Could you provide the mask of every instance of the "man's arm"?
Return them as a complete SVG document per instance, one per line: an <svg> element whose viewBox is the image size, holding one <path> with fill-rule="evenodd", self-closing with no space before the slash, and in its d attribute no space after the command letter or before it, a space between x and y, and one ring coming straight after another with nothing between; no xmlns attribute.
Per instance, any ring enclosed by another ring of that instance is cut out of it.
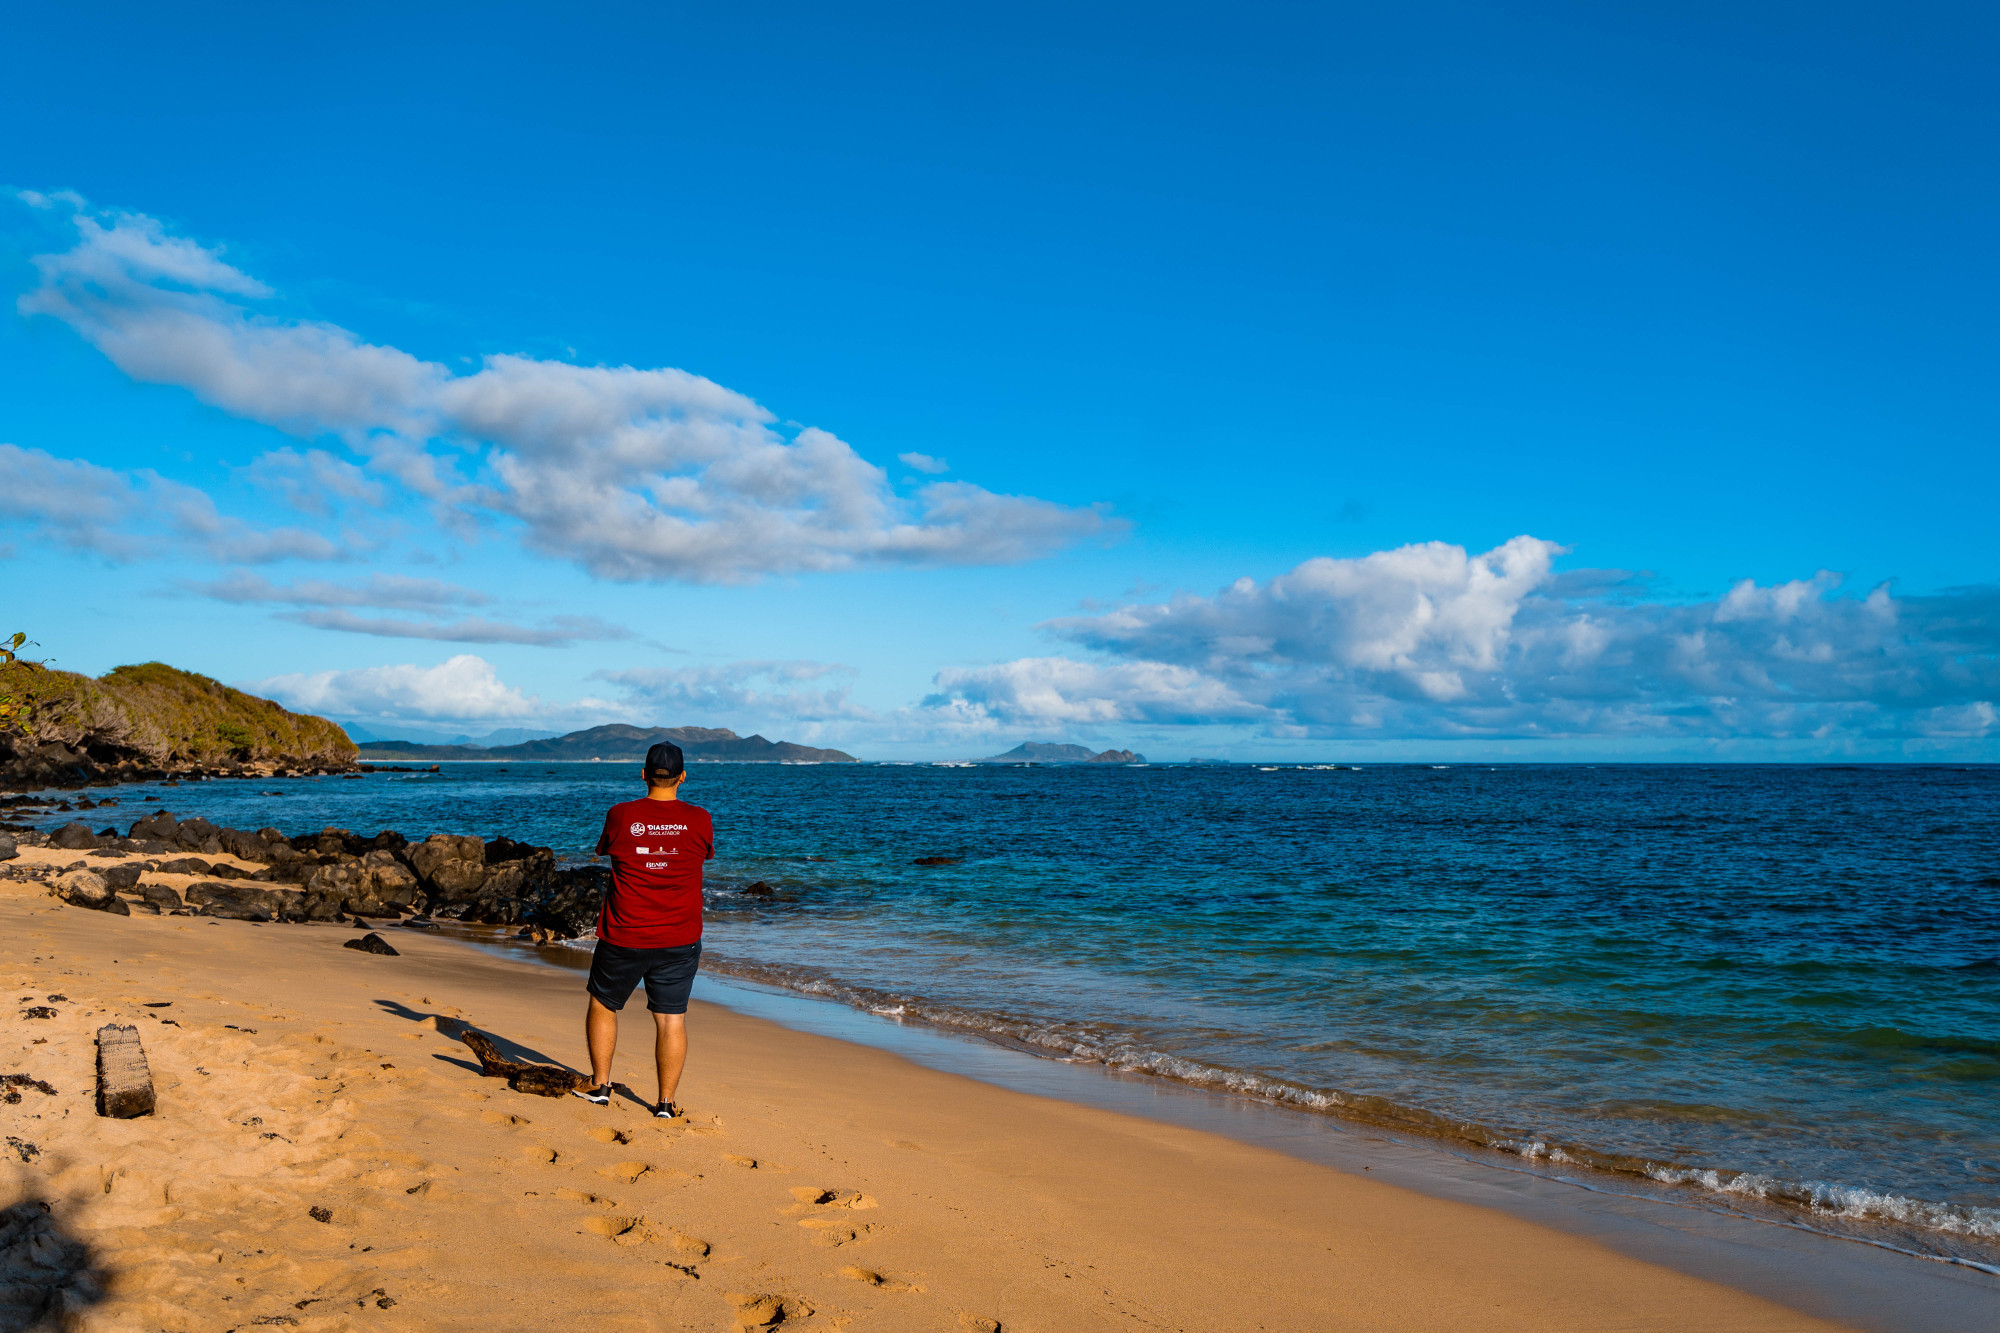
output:
<svg viewBox="0 0 2000 1333"><path fill-rule="evenodd" d="M594 853L599 856L607 855L610 850L612 831L612 812L607 811L604 824Z"/></svg>

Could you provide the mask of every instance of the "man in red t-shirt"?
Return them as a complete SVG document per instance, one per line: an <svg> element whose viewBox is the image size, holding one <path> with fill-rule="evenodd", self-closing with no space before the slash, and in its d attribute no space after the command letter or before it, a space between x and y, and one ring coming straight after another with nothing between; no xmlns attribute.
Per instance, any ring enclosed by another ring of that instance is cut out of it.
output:
<svg viewBox="0 0 2000 1333"><path fill-rule="evenodd" d="M593 1083L575 1094L599 1105L608 1104L619 1011L642 980L656 1024L656 1061L660 1092L654 1115L671 1120L682 1113L673 1099L686 1057L685 1013L701 950L704 862L713 857L712 821L707 811L678 799L685 776L684 754L677 746L664 742L649 748L643 771L648 795L610 808L595 851L612 859L612 882L601 908L590 976L586 1031Z"/></svg>

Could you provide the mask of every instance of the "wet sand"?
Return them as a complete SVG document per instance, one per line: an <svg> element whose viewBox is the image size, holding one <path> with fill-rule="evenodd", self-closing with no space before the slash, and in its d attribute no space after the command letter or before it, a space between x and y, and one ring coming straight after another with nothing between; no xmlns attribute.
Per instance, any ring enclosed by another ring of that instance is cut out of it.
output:
<svg viewBox="0 0 2000 1333"><path fill-rule="evenodd" d="M581 1057L579 978L413 930L385 930L400 958L342 949L352 929L94 913L62 905L31 883L0 883L0 973L13 990L0 1071L31 1074L56 1088L0 1108L6 1125L4 1249L12 1300L52 1291L86 1329L522 1328L581 1318L606 1329L1268 1329L1805 1330L1838 1326L1505 1213L1432 1197L1208 1133L998 1088L867 1048L697 1004L682 1122L655 1121L636 1097L604 1107L510 1092L446 1034L460 1018L495 1036L517 1057L572 1064ZM114 1020L140 1028L160 1096L155 1117L115 1122L93 1111L94 1031ZM618 1075L650 1098L649 1020L628 1009ZM79 857L27 848L23 859Z"/></svg>

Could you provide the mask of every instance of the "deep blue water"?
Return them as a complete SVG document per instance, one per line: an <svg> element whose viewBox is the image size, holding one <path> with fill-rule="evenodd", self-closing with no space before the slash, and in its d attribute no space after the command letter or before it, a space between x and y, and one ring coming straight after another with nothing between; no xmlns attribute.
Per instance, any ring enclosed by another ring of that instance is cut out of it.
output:
<svg viewBox="0 0 2000 1333"><path fill-rule="evenodd" d="M715 814L719 858L711 869L709 950L716 967L1049 1051L1385 1121L1521 1153L1639 1173L1740 1199L1775 1198L1991 1256L2000 1216L2000 769L1929 767L1454 766L1446 768L715 766L696 767L685 794ZM586 856L607 805L634 794L627 765L455 765L442 774L124 789L119 825L158 805L240 826L502 833ZM766 902L735 892L758 879L796 901ZM925 856L963 857L956 866L916 867Z"/></svg>

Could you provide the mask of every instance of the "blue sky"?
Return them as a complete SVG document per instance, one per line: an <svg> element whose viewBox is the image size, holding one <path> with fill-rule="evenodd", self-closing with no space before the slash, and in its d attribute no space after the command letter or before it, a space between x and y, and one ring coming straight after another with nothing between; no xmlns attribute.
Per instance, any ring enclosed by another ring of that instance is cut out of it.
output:
<svg viewBox="0 0 2000 1333"><path fill-rule="evenodd" d="M1994 554L1995 20L1977 7L1689 6L1015 7L988 15L905 8L595 6L559 17L508 6L38 7L14 13L0 212L0 519L15 618L64 666L91 671L155 656L387 734L443 735L623 722L726 725L894 758L987 753L1025 738L1136 746L1154 756L2000 758L2000 559Z"/></svg>

